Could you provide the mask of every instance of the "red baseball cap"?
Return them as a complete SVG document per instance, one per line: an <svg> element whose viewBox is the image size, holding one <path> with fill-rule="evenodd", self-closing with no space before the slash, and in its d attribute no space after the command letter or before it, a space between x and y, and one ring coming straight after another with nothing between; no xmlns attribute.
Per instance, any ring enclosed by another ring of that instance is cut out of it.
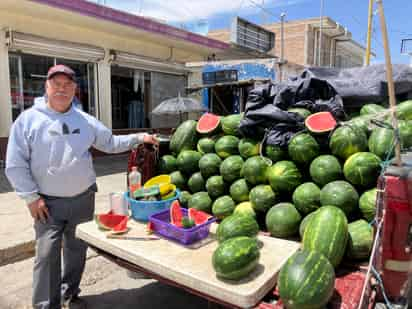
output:
<svg viewBox="0 0 412 309"><path fill-rule="evenodd" d="M59 64L60 65L56 65L50 68L47 74L47 78L48 80L50 79L57 74L64 74L71 79L71 80L76 81L76 78L75 73L72 69L67 66Z"/></svg>

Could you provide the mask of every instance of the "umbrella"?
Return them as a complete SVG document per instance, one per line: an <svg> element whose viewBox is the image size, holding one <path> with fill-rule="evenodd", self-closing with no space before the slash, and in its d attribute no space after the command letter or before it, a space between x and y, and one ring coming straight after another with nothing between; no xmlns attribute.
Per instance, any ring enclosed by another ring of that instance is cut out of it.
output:
<svg viewBox="0 0 412 309"><path fill-rule="evenodd" d="M152 115L179 115L181 121L182 113L197 112L203 112L208 109L198 101L194 99L186 97L181 97L179 92L178 97L165 100L152 110Z"/></svg>

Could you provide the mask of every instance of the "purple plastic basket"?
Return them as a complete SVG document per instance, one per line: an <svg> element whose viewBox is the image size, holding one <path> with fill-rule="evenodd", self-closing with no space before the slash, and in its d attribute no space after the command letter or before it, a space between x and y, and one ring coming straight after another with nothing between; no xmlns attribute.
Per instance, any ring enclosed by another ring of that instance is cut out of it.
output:
<svg viewBox="0 0 412 309"><path fill-rule="evenodd" d="M170 210L167 210L154 214L149 217L149 221L152 223L152 227L154 232L166 238L174 240L180 243L185 245L189 245L197 241L207 238L209 234L210 225L217 220L215 218L211 218L206 222L188 229L177 227L170 223ZM182 212L184 216L188 216L188 210L182 207Z"/></svg>

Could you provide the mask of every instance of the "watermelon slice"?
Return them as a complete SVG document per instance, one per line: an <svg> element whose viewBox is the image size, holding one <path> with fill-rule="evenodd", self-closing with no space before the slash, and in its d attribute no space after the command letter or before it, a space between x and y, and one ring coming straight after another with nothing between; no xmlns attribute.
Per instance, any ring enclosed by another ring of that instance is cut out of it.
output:
<svg viewBox="0 0 412 309"><path fill-rule="evenodd" d="M331 113L329 112L318 112L307 117L305 121L305 124L308 130L314 133L323 133L332 131L337 125L337 123L335 119Z"/></svg>
<svg viewBox="0 0 412 309"><path fill-rule="evenodd" d="M96 214L95 217L95 221L98 226L101 230L111 230L116 226L126 219L126 223L127 223L128 216L124 215L113 214L111 210L109 213L103 214Z"/></svg>
<svg viewBox="0 0 412 309"><path fill-rule="evenodd" d="M188 217L194 221L196 225L199 225L207 222L212 216L207 213L200 210L198 210L194 208L189 208L188 213Z"/></svg>
<svg viewBox="0 0 412 309"><path fill-rule="evenodd" d="M180 204L178 200L176 200L171 204L170 211L170 223L178 227L182 227L183 212L182 211Z"/></svg>
<svg viewBox="0 0 412 309"><path fill-rule="evenodd" d="M124 216L126 217L118 224L112 228L111 233L114 234L123 234L127 232L128 232L129 228L127 227L128 217Z"/></svg>
<svg viewBox="0 0 412 309"><path fill-rule="evenodd" d="M210 113L204 113L200 118L197 123L196 129L198 133L205 134L206 134L210 133L214 131L219 127L220 123L220 116Z"/></svg>

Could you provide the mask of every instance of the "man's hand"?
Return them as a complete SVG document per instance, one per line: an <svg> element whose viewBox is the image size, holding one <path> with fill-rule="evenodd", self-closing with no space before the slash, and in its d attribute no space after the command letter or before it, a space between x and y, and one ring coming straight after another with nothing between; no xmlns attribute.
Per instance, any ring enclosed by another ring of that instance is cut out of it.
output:
<svg viewBox="0 0 412 309"><path fill-rule="evenodd" d="M45 203L43 199L39 197L39 199L29 204L28 207L30 211L31 215L36 221L40 221L44 224L46 222L49 216L48 208L47 208Z"/></svg>
<svg viewBox="0 0 412 309"><path fill-rule="evenodd" d="M159 145L159 142L156 136L155 135L151 135L147 134L144 137L143 142L147 144Z"/></svg>

